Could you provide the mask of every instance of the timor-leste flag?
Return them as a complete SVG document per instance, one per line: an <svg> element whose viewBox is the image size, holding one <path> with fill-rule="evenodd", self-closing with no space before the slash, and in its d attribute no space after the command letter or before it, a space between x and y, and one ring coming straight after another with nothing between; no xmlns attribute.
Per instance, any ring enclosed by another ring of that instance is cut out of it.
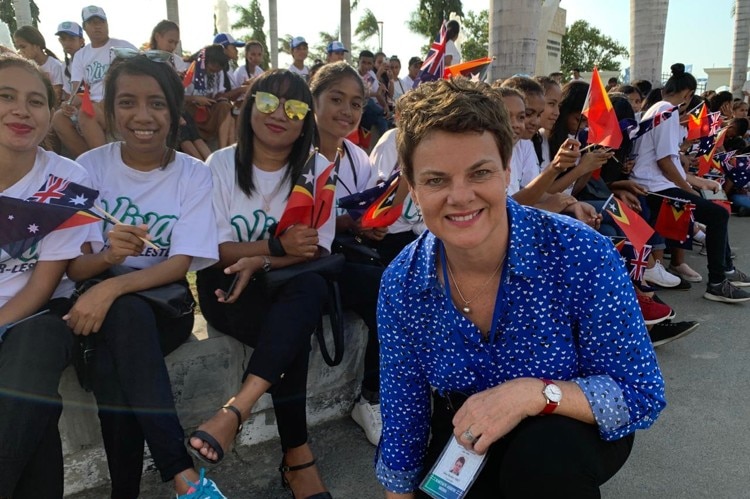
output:
<svg viewBox="0 0 750 499"><path fill-rule="evenodd" d="M584 104L582 114L588 119L588 143L616 149L620 147L622 140L622 135L617 117L614 109L600 78L597 68L594 68L591 83Z"/></svg>
<svg viewBox="0 0 750 499"><path fill-rule="evenodd" d="M93 103L91 98L89 86L84 81L82 84L84 89L83 93L81 97L81 105L80 110L85 114L90 117L95 117L95 111Z"/></svg>
<svg viewBox="0 0 750 499"><path fill-rule="evenodd" d="M654 228L657 232L667 239L683 242L687 239L694 205L684 200L680 200L663 198L657 219Z"/></svg>
<svg viewBox="0 0 750 499"><path fill-rule="evenodd" d="M316 181L313 218L314 222L313 227L317 229L323 226L330 217L334 207L335 191L337 181L340 162L340 157L338 152L334 160L323 172Z"/></svg>
<svg viewBox="0 0 750 499"><path fill-rule="evenodd" d="M697 175L702 177L710 172L713 168L720 170L721 167L714 157L718 152L719 148L723 147L723 145L726 129L719 131L719 132L710 150L705 154L698 156L698 170Z"/></svg>
<svg viewBox="0 0 750 499"><path fill-rule="evenodd" d="M384 191L368 208L362 217L361 222L361 227L371 228L386 227L392 225L399 217L402 213L403 209L403 203L408 193L408 187L405 181L401 181L401 175L393 175Z"/></svg>
<svg viewBox="0 0 750 499"><path fill-rule="evenodd" d="M444 79L448 79L452 77L464 76L474 81L484 81L487 70L493 59L488 57L487 57L464 62L446 67L444 73Z"/></svg>
<svg viewBox="0 0 750 499"><path fill-rule="evenodd" d="M693 140L708 136L710 131L709 120L705 103L701 103L698 108L688 114L688 131L687 140Z"/></svg>
<svg viewBox="0 0 750 499"><path fill-rule="evenodd" d="M275 235L278 237L287 229L293 225L302 224L308 226L313 226L314 201L313 193L315 178L315 166L317 154L317 150L313 150L297 178L293 189L289 197L280 221L278 223Z"/></svg>
<svg viewBox="0 0 750 499"><path fill-rule="evenodd" d="M640 252L648 240L654 233L654 229L642 218L635 212L621 203L613 196L611 196L605 204L605 209L609 212L613 219L622 230L633 246Z"/></svg>

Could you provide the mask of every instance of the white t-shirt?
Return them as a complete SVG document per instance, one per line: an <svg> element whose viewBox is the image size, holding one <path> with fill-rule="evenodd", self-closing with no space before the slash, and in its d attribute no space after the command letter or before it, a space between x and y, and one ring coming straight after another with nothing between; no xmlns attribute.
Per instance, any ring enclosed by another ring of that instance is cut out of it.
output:
<svg viewBox="0 0 750 499"><path fill-rule="evenodd" d="M172 57L172 64L175 69L178 73L183 73L189 69L190 63L184 61L181 55L175 53Z"/></svg>
<svg viewBox="0 0 750 499"><path fill-rule="evenodd" d="M274 172L266 172L253 165L253 178L255 190L249 198L236 183L235 162L235 146L230 146L213 153L207 160L213 179L213 203L218 229L218 243L233 242L251 242L269 238L268 228L279 221L286 207L291 185L291 179L284 181L286 167ZM331 216L318 231L319 246L330 251L335 229L335 216ZM331 164L323 156L318 155L315 166L315 179ZM263 209L267 200L268 210Z"/></svg>
<svg viewBox="0 0 750 499"><path fill-rule="evenodd" d="M109 38L106 44L97 48L93 48L91 44L87 44L76 53L71 64L71 82L77 82L84 81L90 86L90 94L92 102L98 102L102 100L104 96L104 79L113 58L110 52L110 48L129 48L136 49L136 47L129 42L113 38Z"/></svg>
<svg viewBox="0 0 750 499"><path fill-rule="evenodd" d="M233 76L236 84L241 86L246 80L257 77L263 74L264 70L260 66L256 66L254 71L252 75L248 76L245 64L236 69Z"/></svg>
<svg viewBox="0 0 750 499"><path fill-rule="evenodd" d="M64 64L60 61L54 58L55 57L48 56L46 61L40 67L48 76L53 86L58 85L64 85Z"/></svg>
<svg viewBox="0 0 750 499"><path fill-rule="evenodd" d="M396 146L396 139L397 129L394 128L386 132L380 139L371 152L370 159L373 170L368 188L373 187L380 181L385 181L390 178L398 166L398 156ZM388 227L388 232L392 234L412 231L416 234L420 234L426 229L421 212L409 193L404 201L402 213L396 222ZM406 182L402 177L401 181Z"/></svg>
<svg viewBox="0 0 750 499"><path fill-rule="evenodd" d="M526 139L521 139L513 146L510 168L511 168L509 185L506 192L508 196L512 196L525 186L522 179L531 177L532 179L536 176L533 172L538 172L538 160L531 141Z"/></svg>
<svg viewBox="0 0 750 499"><path fill-rule="evenodd" d="M185 96L200 95L210 97L226 92L227 90L225 83L225 73L223 70L210 76L207 72L204 77L205 83L205 90L199 92L195 90L193 82L185 89ZM226 74L229 84L228 86L230 90L235 88L238 86L235 82L231 72L227 71Z"/></svg>
<svg viewBox="0 0 750 499"><path fill-rule="evenodd" d="M360 75L365 87L365 95L375 94L378 90L380 85L376 73L371 70L364 75ZM377 100L374 96L370 98L375 102L377 102Z"/></svg>
<svg viewBox="0 0 750 499"><path fill-rule="evenodd" d="M666 178L657 164L658 159L670 157L680 175L685 178L686 174L679 160L679 147L681 139L681 129L679 121L679 114L675 112L666 120L662 122L635 141L632 152L636 157L635 164L629 178L653 192L657 192L678 186ZM667 101L661 101L654 105L643 115L643 119L647 119L675 107Z"/></svg>
<svg viewBox="0 0 750 499"><path fill-rule="evenodd" d="M455 65L461 63L461 57L460 53L453 40L449 40L446 44L445 49L445 56L452 56L452 61L451 59L450 65Z"/></svg>
<svg viewBox="0 0 750 499"><path fill-rule="evenodd" d="M290 71L301 76L307 81L309 73L309 68L305 65L304 64L302 69L297 68L294 64L291 64L289 68L289 72Z"/></svg>
<svg viewBox="0 0 750 499"><path fill-rule="evenodd" d="M124 265L140 269L151 267L175 255L185 255L193 258L189 270L200 270L218 261L218 248L215 219L212 208L211 195L212 189L211 174L205 164L187 155L177 152L174 160L165 167L146 172L136 170L123 163L121 155L121 142L113 142L84 153L77 160L89 173L95 188L100 191L100 203L105 210L125 224L135 225L146 224L152 241L160 250L145 245L140 256L126 258ZM99 227L105 243L112 224L104 221Z"/></svg>
<svg viewBox="0 0 750 499"><path fill-rule="evenodd" d="M27 285L37 261L56 261L73 259L81 254L81 246L84 242L91 241L93 235L96 231L91 229L97 224L88 225L53 231L22 254L20 258L13 258L0 249L0 308ZM22 178L4 191L0 195L21 199L27 199L36 193L45 189L50 175L90 187L89 174L75 162L39 148L33 168ZM64 278L54 292L52 298L68 297L72 294L74 284Z"/></svg>

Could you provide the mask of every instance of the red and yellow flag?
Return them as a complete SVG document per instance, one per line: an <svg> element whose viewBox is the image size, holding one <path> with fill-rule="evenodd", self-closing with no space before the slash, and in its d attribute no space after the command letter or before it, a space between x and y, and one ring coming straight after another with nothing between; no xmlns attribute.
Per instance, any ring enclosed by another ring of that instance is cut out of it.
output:
<svg viewBox="0 0 750 499"><path fill-rule="evenodd" d="M314 223L313 227L317 229L323 226L330 217L334 208L335 192L337 177L340 161L340 155L337 153L335 160L326 168L316 181L313 219Z"/></svg>
<svg viewBox="0 0 750 499"><path fill-rule="evenodd" d="M92 103L89 87L85 82L82 83L84 91L81 97L81 111L85 114L90 117L95 117L95 112L93 102Z"/></svg>
<svg viewBox="0 0 750 499"><path fill-rule="evenodd" d="M284 231L293 225L300 224L308 226L313 226L314 199L313 192L315 178L314 169L318 150L314 150L310 155L302 170L288 199L287 204L280 220L277 225L276 236L280 236Z"/></svg>
<svg viewBox="0 0 750 499"><path fill-rule="evenodd" d="M667 239L683 242L689 237L688 233L692 217L693 205L685 201L663 198L662 203L654 228L657 232Z"/></svg>
<svg viewBox="0 0 750 499"><path fill-rule="evenodd" d="M592 79L586 99L583 107L582 114L588 119L588 143L608 147L614 149L618 149L622 141L622 135L617 117L605 88L600 78L597 68L594 68Z"/></svg>
<svg viewBox="0 0 750 499"><path fill-rule="evenodd" d="M687 139L690 140L700 139L700 138L709 136L710 126L705 103L702 103L696 110L688 114L688 123L687 121L688 132Z"/></svg>
<svg viewBox="0 0 750 499"><path fill-rule="evenodd" d="M641 217L637 213L621 203L614 196L610 196L610 198L605 204L605 209L609 212L613 219L622 230L633 246L639 252L641 252L646 243L654 233L654 229Z"/></svg>

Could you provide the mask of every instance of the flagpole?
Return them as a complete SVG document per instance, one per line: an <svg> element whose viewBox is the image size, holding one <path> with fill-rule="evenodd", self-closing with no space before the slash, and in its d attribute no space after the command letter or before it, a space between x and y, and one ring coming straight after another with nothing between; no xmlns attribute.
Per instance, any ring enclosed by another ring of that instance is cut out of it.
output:
<svg viewBox="0 0 750 499"><path fill-rule="evenodd" d="M688 203L690 203L690 200L683 199L664 195L654 192L649 191L648 193L647 191L647 195L650 195L681 202Z"/></svg>
<svg viewBox="0 0 750 499"><path fill-rule="evenodd" d="M94 208L101 212L109 221L117 225L126 225L118 219L109 213L100 206L94 203ZM161 248L156 245L148 239L141 237L138 238L145 244L150 247L157 250L161 250Z"/></svg>
<svg viewBox="0 0 750 499"><path fill-rule="evenodd" d="M607 206L614 197L614 193L612 193L607 199L603 205L601 211L599 211L600 214L604 212Z"/></svg>

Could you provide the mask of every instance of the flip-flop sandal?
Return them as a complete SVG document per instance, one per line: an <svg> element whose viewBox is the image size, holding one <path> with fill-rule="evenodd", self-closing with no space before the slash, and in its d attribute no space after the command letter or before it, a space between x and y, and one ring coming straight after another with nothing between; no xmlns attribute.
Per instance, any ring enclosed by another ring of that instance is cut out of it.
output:
<svg viewBox="0 0 750 499"><path fill-rule="evenodd" d="M209 464L218 464L224 458L224 451L221 445L212 435L202 430L196 430L190 434L185 445L190 453L199 460ZM197 438L208 444L217 454L217 459L210 459L203 455L200 450L192 446L189 441L193 438ZM234 413L238 421L238 426L235 432L235 437L242 429L242 417L239 409L232 405L227 405L222 407L222 409L228 410Z"/></svg>

